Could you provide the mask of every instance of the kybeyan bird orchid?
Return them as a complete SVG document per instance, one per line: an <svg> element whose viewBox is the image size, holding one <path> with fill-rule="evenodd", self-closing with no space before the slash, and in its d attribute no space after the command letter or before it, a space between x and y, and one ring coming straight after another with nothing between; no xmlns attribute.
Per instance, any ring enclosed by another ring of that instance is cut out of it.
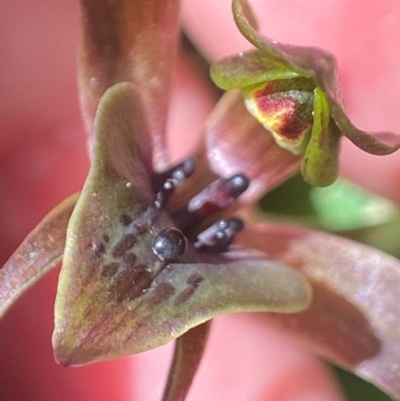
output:
<svg viewBox="0 0 400 401"><path fill-rule="evenodd" d="M175 356L164 400L184 399L202 354L212 318L224 313L240 311L275 312L271 318L298 336L319 353L376 383L396 397L400 397L398 292L400 285L400 272L397 260L380 252L340 238L299 228L265 223L255 224L246 221L250 205L297 170L302 159L278 146L271 135L246 111L240 92L232 91L224 95L205 124L201 142L193 157L170 167L164 137L169 80L177 42L178 3L119 0L104 2L82 0L83 37L80 58L80 78L83 112L90 141L92 166L81 194L74 195L49 214L25 240L0 271L0 306L3 314L25 289L63 259L56 300L53 344L57 361L65 365L82 364L148 350L177 338ZM333 129L335 158L339 130L345 133L349 123L336 96L335 72L318 64L327 55L319 50L278 45L260 37L250 25L248 4L234 0L234 14L239 27L259 50L215 65L213 75L223 76L224 82L243 80L228 87L245 87L244 93L251 104L258 89L265 95L265 82L289 78L275 93L298 90L299 77L306 102L313 101L314 120L307 117L295 151L305 147L303 171L309 181L319 184L324 169L331 169L331 146L324 147L327 137L329 145ZM358 143L370 152L372 145L394 151L398 143L384 144L363 132ZM254 67L256 79L250 81L249 64ZM234 77L214 73L220 71L234 72ZM272 75L283 67L287 68L282 76ZM278 135L282 134L268 124L264 124Z"/></svg>
<svg viewBox="0 0 400 401"><path fill-rule="evenodd" d="M338 175L338 158L340 139L342 135L346 136L360 148L370 153L379 155L390 154L400 147L399 136L389 132L382 132L371 134L358 129L352 124L345 113L339 83L339 76L335 58L329 53L319 48L303 47L280 43L264 37L257 32L255 23L251 24L252 17L246 1L233 1L233 12L237 26L243 34L257 49L229 57L214 64L211 71L214 81L224 89L241 88L249 111L271 132L280 145L296 154L304 154L302 173L306 181L315 186L331 185Z"/></svg>

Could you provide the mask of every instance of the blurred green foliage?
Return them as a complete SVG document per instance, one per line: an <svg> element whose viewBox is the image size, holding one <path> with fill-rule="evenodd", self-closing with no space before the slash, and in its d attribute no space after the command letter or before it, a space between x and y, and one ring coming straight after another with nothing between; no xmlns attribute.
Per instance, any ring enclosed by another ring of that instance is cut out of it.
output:
<svg viewBox="0 0 400 401"><path fill-rule="evenodd" d="M339 368L332 366L332 370L339 380L342 386L344 393L349 401L393 401L393 399L371 384L363 380L356 376L351 373Z"/></svg>
<svg viewBox="0 0 400 401"><path fill-rule="evenodd" d="M326 231L349 238L384 251L396 257L400 257L400 245L398 239L400 235L400 213L399 208L387 200L371 193L354 184L342 179L337 180L333 185L325 188L314 188L305 183L300 175L296 175L268 194L261 200L260 207L269 214L269 218L307 226L312 228Z"/></svg>
<svg viewBox="0 0 400 401"><path fill-rule="evenodd" d="M260 202L260 205L263 210L269 213L273 213L279 215L286 215L292 217L316 217L316 211L310 200L310 192L312 187L305 182L300 174L297 174L263 197Z"/></svg>

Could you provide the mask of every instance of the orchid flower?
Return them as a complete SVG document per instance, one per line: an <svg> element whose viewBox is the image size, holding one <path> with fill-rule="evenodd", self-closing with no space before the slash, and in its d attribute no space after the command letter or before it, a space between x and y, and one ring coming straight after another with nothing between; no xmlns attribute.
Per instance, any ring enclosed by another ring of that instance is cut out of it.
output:
<svg viewBox="0 0 400 401"><path fill-rule="evenodd" d="M22 244L1 270L1 303L4 312L25 289L53 267L64 254L56 302L56 324L53 340L56 356L62 364L81 364L147 350L177 337L175 356L164 400L184 399L202 354L209 329L209 319L222 313L238 311L274 311L273 319L306 341L316 351L372 380L396 396L400 394L397 369L398 317L396 301L399 278L398 262L394 258L350 241L293 227L245 222L243 234L237 235L242 227L241 220L230 216L236 204L236 213L246 220L251 205L263 194L291 175L299 166L300 158L279 147L252 116L248 114L238 93L226 93L205 124L201 143L195 153L196 167L193 158L170 166L164 139L168 86L177 40L177 2L164 2L144 7L144 2L115 1L95 7L93 2L84 0L82 9L84 25L81 58L81 83L83 111L89 138L92 166L81 194L72 196L47 216ZM308 311L296 313L309 306L311 285L314 295Z"/></svg>
<svg viewBox="0 0 400 401"><path fill-rule="evenodd" d="M340 139L343 135L350 139L355 145L372 154L382 155L392 153L400 147L399 136L390 132L380 132L373 134L358 129L351 123L345 112L339 84L339 74L335 57L328 52L318 48L288 45L264 37L258 33L248 5L245 0L235 0L233 4L233 12L237 26L249 42L257 49L228 57L213 64L211 72L215 82L223 89L241 88L249 112L271 132L278 144L296 154L304 154L302 173L305 180L312 185L321 186L331 185L338 175L338 159Z"/></svg>

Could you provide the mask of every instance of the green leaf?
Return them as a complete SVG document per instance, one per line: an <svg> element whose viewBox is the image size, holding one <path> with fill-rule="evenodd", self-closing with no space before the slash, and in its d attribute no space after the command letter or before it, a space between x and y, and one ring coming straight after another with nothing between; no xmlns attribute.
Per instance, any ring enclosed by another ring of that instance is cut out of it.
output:
<svg viewBox="0 0 400 401"><path fill-rule="evenodd" d="M370 383L343 369L333 366L330 367L337 378L340 382L340 384L348 401L362 401L366 400L377 401L395 401L379 389Z"/></svg>
<svg viewBox="0 0 400 401"><path fill-rule="evenodd" d="M366 227L371 227L371 233L380 225L394 222L393 226L399 223L394 221L399 218L399 210L395 205L386 199L369 192L357 185L343 179L338 179L333 185L328 188L315 188L311 189L310 196L311 201L316 210L318 219L327 230L354 230ZM396 239L397 235L393 237L393 244L397 243Z"/></svg>

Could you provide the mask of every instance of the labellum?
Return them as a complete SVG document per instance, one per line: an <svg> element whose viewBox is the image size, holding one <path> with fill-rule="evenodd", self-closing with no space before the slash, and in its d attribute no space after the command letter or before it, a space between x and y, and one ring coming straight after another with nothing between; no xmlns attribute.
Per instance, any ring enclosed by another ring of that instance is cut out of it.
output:
<svg viewBox="0 0 400 401"><path fill-rule="evenodd" d="M55 305L55 327L53 342L56 358L64 365L81 364L142 351L161 345L219 314L233 310L268 310L292 312L305 308L311 299L308 285L297 273L281 264L266 260L263 254L231 248L235 236L244 227L241 219L225 214L225 210L248 188L249 180L241 173L218 179L190 199L187 204L176 208L169 201L177 187L183 185L195 171L195 161L190 158L157 174L152 169L148 130L138 89L132 83L120 83L107 90L100 102L95 121L92 168L68 225L66 245Z"/></svg>

